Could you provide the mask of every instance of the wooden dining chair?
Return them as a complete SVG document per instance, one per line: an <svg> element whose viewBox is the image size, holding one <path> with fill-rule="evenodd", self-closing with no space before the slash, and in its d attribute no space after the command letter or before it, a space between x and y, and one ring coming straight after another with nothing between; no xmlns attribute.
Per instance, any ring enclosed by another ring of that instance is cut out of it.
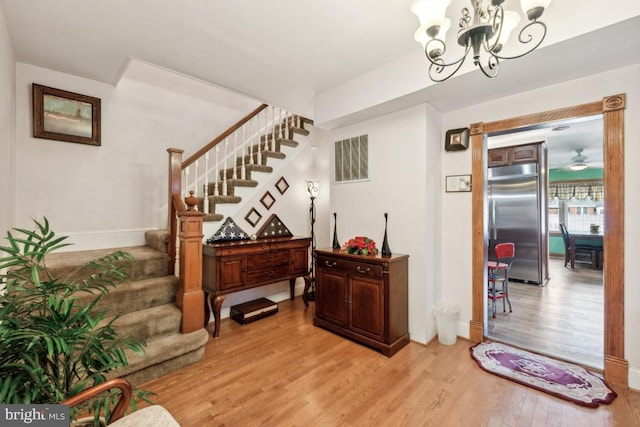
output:
<svg viewBox="0 0 640 427"><path fill-rule="evenodd" d="M492 304L493 318L496 318L496 300L502 299L503 303L503 312L506 312L506 307L505 300L509 307L509 312L512 312L512 306L509 297L509 271L515 257L515 243L500 243L495 246L494 253L497 260L496 267L488 271L488 298Z"/></svg>
<svg viewBox="0 0 640 427"><path fill-rule="evenodd" d="M565 259L564 266L566 267L568 263L571 266L575 265L576 257L581 256L585 256L589 258L593 269L597 269L599 265L599 247L585 244L576 244L573 256L573 260L571 254L571 236L564 223L559 223L563 238L565 249Z"/></svg>

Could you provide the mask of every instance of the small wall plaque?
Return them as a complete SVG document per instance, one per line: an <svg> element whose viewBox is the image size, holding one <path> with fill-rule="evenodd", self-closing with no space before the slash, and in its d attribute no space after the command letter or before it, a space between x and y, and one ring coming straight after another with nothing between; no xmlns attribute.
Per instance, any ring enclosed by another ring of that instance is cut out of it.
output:
<svg viewBox="0 0 640 427"><path fill-rule="evenodd" d="M446 176L446 192L471 192L471 175L455 175L453 176Z"/></svg>

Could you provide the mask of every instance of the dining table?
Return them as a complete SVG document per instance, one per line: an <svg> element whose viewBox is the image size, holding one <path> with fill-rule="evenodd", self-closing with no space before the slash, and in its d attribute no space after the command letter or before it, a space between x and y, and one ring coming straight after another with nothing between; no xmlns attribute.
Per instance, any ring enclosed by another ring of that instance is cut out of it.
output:
<svg viewBox="0 0 640 427"><path fill-rule="evenodd" d="M571 268L575 268L575 250L577 241L581 242L585 242L585 244L596 246L603 247L604 234L601 228L597 233L593 233L588 231L569 231L570 239L570 256Z"/></svg>

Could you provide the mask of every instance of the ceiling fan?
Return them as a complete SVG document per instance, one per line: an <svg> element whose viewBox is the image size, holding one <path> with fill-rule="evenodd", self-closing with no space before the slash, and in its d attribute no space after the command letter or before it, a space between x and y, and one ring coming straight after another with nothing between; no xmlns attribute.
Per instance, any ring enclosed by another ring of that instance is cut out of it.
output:
<svg viewBox="0 0 640 427"><path fill-rule="evenodd" d="M571 162L573 162L569 165L569 169L573 171L579 171L583 170L588 167L587 162L586 164L587 157L583 155L582 154L583 149L582 148L574 150L576 151L576 156L571 157Z"/></svg>

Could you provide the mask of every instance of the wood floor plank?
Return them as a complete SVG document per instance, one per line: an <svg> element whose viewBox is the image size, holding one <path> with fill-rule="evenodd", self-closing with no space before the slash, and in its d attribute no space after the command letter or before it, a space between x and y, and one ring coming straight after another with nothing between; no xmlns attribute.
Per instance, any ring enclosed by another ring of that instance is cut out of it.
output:
<svg viewBox="0 0 640 427"><path fill-rule="evenodd" d="M515 282L510 282L509 293L514 312L502 313L502 306L499 305L497 318L489 316L487 337L493 339L596 369L602 370L604 365L604 311L603 307L604 295L602 276L602 271L579 266L574 269L563 266L563 259L549 258L550 281L543 287Z"/></svg>
<svg viewBox="0 0 640 427"><path fill-rule="evenodd" d="M640 393L616 389L620 396L612 404L594 409L584 408L487 373L479 368L469 355L470 342L460 339L453 346L444 346L435 341L426 346L412 342L391 358L333 333L312 326L313 301L307 309L299 299L280 302L277 314L243 326L229 319L221 321L220 337L207 342L204 360L139 386L157 393L154 402L165 406L183 427L222 426L466 426L550 426L567 427L596 425L623 426L640 425Z"/></svg>

